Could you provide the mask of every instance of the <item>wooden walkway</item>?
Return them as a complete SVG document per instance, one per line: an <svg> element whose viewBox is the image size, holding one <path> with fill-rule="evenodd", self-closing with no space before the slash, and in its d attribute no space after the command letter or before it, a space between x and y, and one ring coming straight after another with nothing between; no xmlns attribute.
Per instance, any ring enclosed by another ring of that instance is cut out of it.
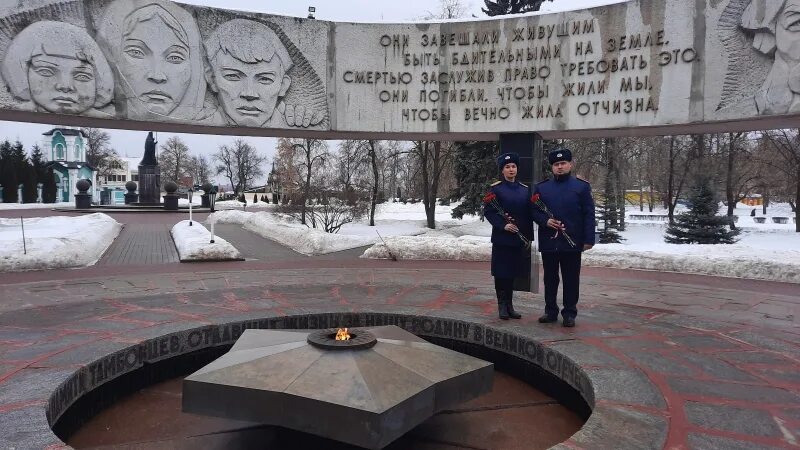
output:
<svg viewBox="0 0 800 450"><path fill-rule="evenodd" d="M167 224L159 224L127 223L114 243L107 250L97 265L142 265L174 263L179 262L179 257L170 233L171 226Z"/></svg>

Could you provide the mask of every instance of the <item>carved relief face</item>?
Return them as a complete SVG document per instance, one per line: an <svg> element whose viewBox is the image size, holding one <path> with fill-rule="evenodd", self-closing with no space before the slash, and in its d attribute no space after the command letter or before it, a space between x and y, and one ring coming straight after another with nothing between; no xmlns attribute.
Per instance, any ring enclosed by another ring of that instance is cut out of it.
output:
<svg viewBox="0 0 800 450"><path fill-rule="evenodd" d="M793 62L800 63L800 0L787 0L783 9L778 18L776 30L776 39L777 51Z"/></svg>
<svg viewBox="0 0 800 450"><path fill-rule="evenodd" d="M87 110L94 105L96 97L96 85L94 67L89 63L73 58L48 55L38 55L31 59L28 70L28 81L32 100L40 107L49 112L55 113L78 114Z"/></svg>
<svg viewBox="0 0 800 450"><path fill-rule="evenodd" d="M225 112L238 126L260 127L267 123L272 117L280 97L285 96L290 84L290 78L286 76L279 57L274 57L267 61L262 61L255 63L245 63L226 53L218 52L211 62L214 77L220 102Z"/></svg>
<svg viewBox="0 0 800 450"><path fill-rule="evenodd" d="M173 111L181 102L190 84L191 78L190 49L178 37L157 15L151 19L137 23L130 32L123 37L121 57L118 67L121 75L133 92L134 101L139 101L152 113L166 115Z"/></svg>

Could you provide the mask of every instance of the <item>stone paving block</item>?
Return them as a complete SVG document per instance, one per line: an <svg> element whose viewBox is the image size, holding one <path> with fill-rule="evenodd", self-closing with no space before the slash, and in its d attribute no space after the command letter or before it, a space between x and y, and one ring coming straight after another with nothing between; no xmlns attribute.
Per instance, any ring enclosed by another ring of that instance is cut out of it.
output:
<svg viewBox="0 0 800 450"><path fill-rule="evenodd" d="M716 336L700 335L696 335L694 336L676 336L670 337L670 341L674 342L683 346L694 349L702 350L713 349L717 350L732 349L739 348L735 343Z"/></svg>
<svg viewBox="0 0 800 450"><path fill-rule="evenodd" d="M672 345L662 340L644 339L634 336L629 338L615 339L609 339L604 341L604 344L622 351L633 351L637 350L641 351L648 350L671 350L675 349L675 345Z"/></svg>
<svg viewBox="0 0 800 450"><path fill-rule="evenodd" d="M114 316L115 318L124 319L128 319L149 322L163 322L179 320L183 318L177 314L164 311L140 310L121 314Z"/></svg>
<svg viewBox="0 0 800 450"><path fill-rule="evenodd" d="M751 370L770 380L775 380L777 381L791 383L800 385L800 373L796 367L790 366L783 367L756 367Z"/></svg>
<svg viewBox="0 0 800 450"><path fill-rule="evenodd" d="M688 437L688 442L690 450L778 450L780 447L767 446L751 442L732 439L723 437L706 435L697 433L690 433Z"/></svg>
<svg viewBox="0 0 800 450"><path fill-rule="evenodd" d="M625 355L633 360L643 368L653 371L665 374L680 375L686 375L691 373L691 369L675 360L666 357L658 353L653 352L635 351L626 351Z"/></svg>
<svg viewBox="0 0 800 450"><path fill-rule="evenodd" d="M190 329L203 327L208 325L208 323L195 321L181 321L177 322L174 322L159 324L127 332L123 335L121 335L127 339L138 340L145 340L155 338Z"/></svg>
<svg viewBox="0 0 800 450"><path fill-rule="evenodd" d="M762 333L750 330L734 330L725 334L733 338L745 342L755 347L766 349L792 356L796 358L800 358L800 346L795 344L771 337L767 336Z"/></svg>
<svg viewBox="0 0 800 450"><path fill-rule="evenodd" d="M582 367L591 366L624 366L625 364L615 356L607 353L603 350L585 343L576 341L568 341L564 342L559 342L549 345L552 349L561 353L573 360L577 364Z"/></svg>
<svg viewBox="0 0 800 450"><path fill-rule="evenodd" d="M8 327L0 326L0 342L19 343L30 343L46 339L58 333L57 331L53 330Z"/></svg>
<svg viewBox="0 0 800 450"><path fill-rule="evenodd" d="M732 352L722 352L716 353L717 356L732 363L737 364L743 363L744 364L794 364L791 360L782 357L768 351L762 351L752 351L740 352L736 351Z"/></svg>
<svg viewBox="0 0 800 450"><path fill-rule="evenodd" d="M635 405L641 405L662 408L666 406L662 395L658 388L638 369L614 369L596 368L586 370L594 386L598 400L606 400Z"/></svg>
<svg viewBox="0 0 800 450"><path fill-rule="evenodd" d="M5 352L0 352L0 357L4 360L29 361L43 356L47 354L67 349L78 344L84 344L98 339L98 336L90 334L70 334L68 335L56 337L51 340L34 343Z"/></svg>
<svg viewBox="0 0 800 450"><path fill-rule="evenodd" d="M36 449L45 449L50 445L58 442L56 437L51 431L47 422L43 406L32 406L0 413L0 448L11 450ZM24 442L24 446L19 445Z"/></svg>
<svg viewBox="0 0 800 450"><path fill-rule="evenodd" d="M680 378L668 378L668 383L672 389L680 393L724 399L758 402L764 404L790 404L800 401L800 397L795 393L779 388L768 386L747 385L717 381L704 381Z"/></svg>
<svg viewBox="0 0 800 450"><path fill-rule="evenodd" d="M100 332L117 332L129 330L141 327L141 324L109 319L89 319L59 326L59 328L79 331Z"/></svg>
<svg viewBox="0 0 800 450"><path fill-rule="evenodd" d="M695 366L699 367L702 371L714 378L722 380L741 381L758 381L758 379L747 373L719 359L713 354L701 354L689 352L680 353L680 357L688 361Z"/></svg>
<svg viewBox="0 0 800 450"><path fill-rule="evenodd" d="M73 369L56 369L34 368L27 368L17 372L8 379L0 384L0 405L38 400L44 401L50 395L44 387L49 386L56 387L76 371Z"/></svg>
<svg viewBox="0 0 800 450"><path fill-rule="evenodd" d="M67 322L93 318L111 314L119 310L112 305L100 302L93 301L91 302L77 302L44 308L30 309L20 309L0 314L0 327L4 326L17 327L38 328L38 329L57 326Z"/></svg>
<svg viewBox="0 0 800 450"><path fill-rule="evenodd" d="M664 418L642 412L616 407L600 407L594 411L587 422L581 430L570 439L576 443L582 448L597 450L661 450L666 440L668 425Z"/></svg>
<svg viewBox="0 0 800 450"><path fill-rule="evenodd" d="M686 402L684 409L690 422L700 427L720 430L743 434L770 437L782 437L781 431L772 415L768 411L724 405L693 402Z"/></svg>
<svg viewBox="0 0 800 450"><path fill-rule="evenodd" d="M43 360L36 363L35 367L58 367L72 365L85 365L94 361L103 356L111 354L130 346L130 344L117 342L106 339L88 343L60 353Z"/></svg>

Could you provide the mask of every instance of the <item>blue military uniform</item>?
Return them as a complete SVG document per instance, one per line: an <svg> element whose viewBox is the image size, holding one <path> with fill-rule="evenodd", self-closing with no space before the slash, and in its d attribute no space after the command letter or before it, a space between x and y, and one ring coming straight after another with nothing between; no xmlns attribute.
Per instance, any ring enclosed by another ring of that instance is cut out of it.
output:
<svg viewBox="0 0 800 450"><path fill-rule="evenodd" d="M491 272L495 279L495 287L497 295L499 317L504 320L511 318L517 319L521 317L513 308L513 283L515 278L528 276L531 265L530 250L518 234L505 230L507 224L512 223L518 227L520 233L530 243L533 239L533 224L529 199L530 191L529 187L516 181L507 181L501 173L501 180L491 184L490 193L496 197L496 202L502 212L490 202L484 203L484 215L492 226L492 253ZM519 165L519 156L515 153L505 153L498 158L498 168L502 171L507 164Z"/></svg>
<svg viewBox="0 0 800 450"><path fill-rule="evenodd" d="M525 251L523 242L516 234L505 230L505 225L509 222L490 204L486 204L484 208L484 215L492 226L492 258L491 271L493 276L504 278L526 277L530 270L530 254ZM498 203L505 212L511 216L513 222L530 242L533 238L533 232L531 210L531 205L529 199L529 187L519 182L511 182L503 180L495 182L489 190L496 195Z"/></svg>
<svg viewBox="0 0 800 450"><path fill-rule="evenodd" d="M539 322L548 322L555 321L560 313L556 299L559 282L559 268L564 282L563 287L563 308L561 312L565 326L574 326L579 296L581 253L586 244L595 245L595 209L590 184L567 174L538 183L534 187L533 194L538 194L555 219L562 222L568 235L574 242L574 246L569 244L563 233L547 226L549 215L534 206L533 219L539 226L539 249L542 255L545 292L545 314ZM566 149L558 149L549 154L550 164L560 161L571 161L571 152Z"/></svg>

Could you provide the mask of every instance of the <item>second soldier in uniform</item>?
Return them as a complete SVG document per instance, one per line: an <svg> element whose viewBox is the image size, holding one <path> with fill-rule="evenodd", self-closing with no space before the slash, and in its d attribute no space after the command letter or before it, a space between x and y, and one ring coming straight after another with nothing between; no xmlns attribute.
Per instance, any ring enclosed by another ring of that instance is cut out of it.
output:
<svg viewBox="0 0 800 450"><path fill-rule="evenodd" d="M500 171L500 180L492 184L490 191L485 199L484 214L492 226L492 247L491 272L495 279L499 318L505 320L512 318L517 319L521 317L513 308L513 278L529 276L531 262L530 243L533 238L533 230L528 186L516 181L519 159L517 153L504 153L498 157L498 167Z"/></svg>

